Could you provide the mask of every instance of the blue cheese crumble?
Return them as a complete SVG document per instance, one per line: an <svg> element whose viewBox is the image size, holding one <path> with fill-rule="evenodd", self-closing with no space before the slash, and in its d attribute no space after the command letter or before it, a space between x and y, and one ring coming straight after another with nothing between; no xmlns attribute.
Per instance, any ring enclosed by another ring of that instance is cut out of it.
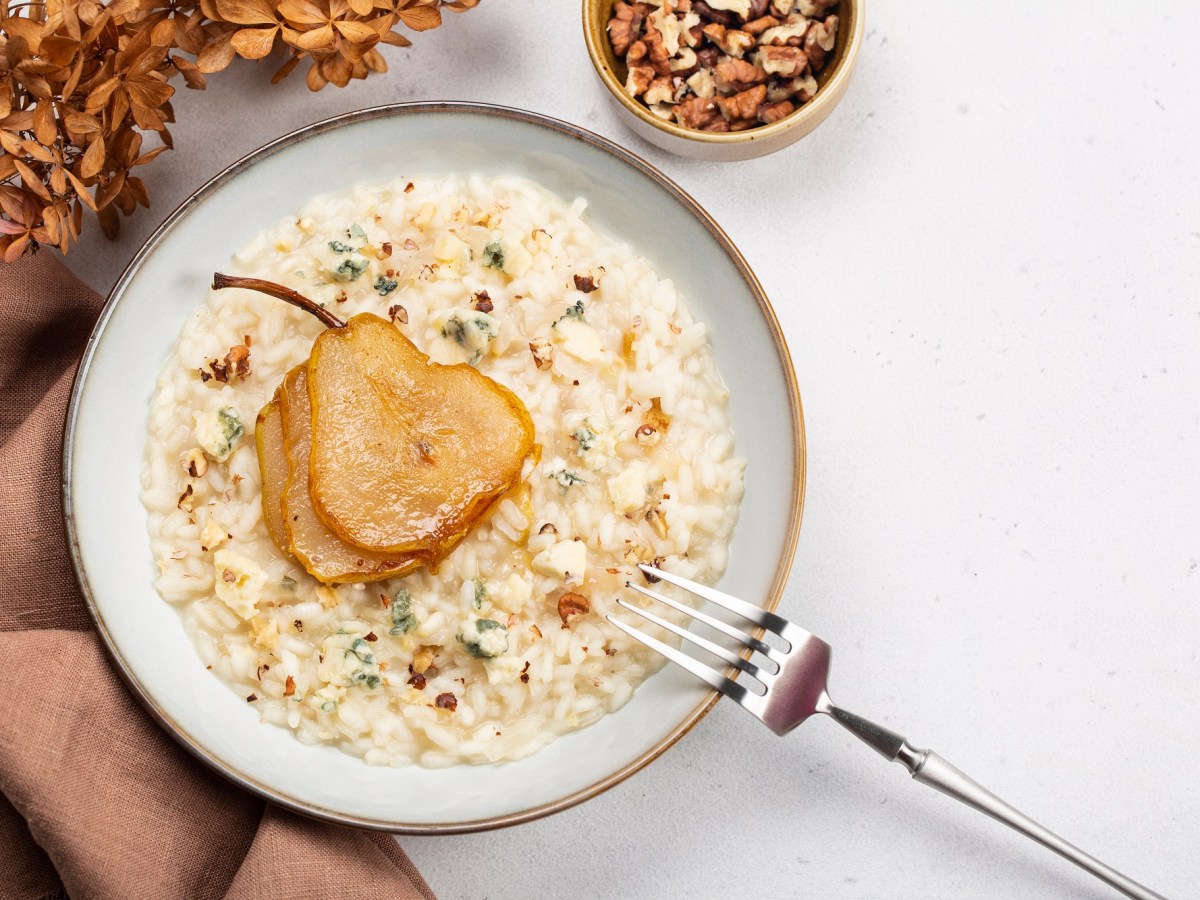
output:
<svg viewBox="0 0 1200 900"><path fill-rule="evenodd" d="M347 282L356 280L368 269L369 261L361 252L368 243L367 235L360 225L354 223L338 238L331 240L327 243L328 251L325 261L325 269L334 280Z"/></svg>
<svg viewBox="0 0 1200 900"><path fill-rule="evenodd" d="M465 649L472 656L483 659L499 657L506 653L509 646L507 627L494 620L482 618L469 620L467 624L457 636L458 640L463 643Z"/></svg>
<svg viewBox="0 0 1200 900"><path fill-rule="evenodd" d="M413 630L418 626L419 622L412 610L410 592L403 588L399 588L396 593L391 603L391 626L388 634L395 636L407 633Z"/></svg>
<svg viewBox="0 0 1200 900"><path fill-rule="evenodd" d="M452 341L468 355L468 361L472 366L479 361L499 334L499 321L489 314L468 309L457 308L446 311L435 317L435 327L440 327L441 336Z"/></svg>
<svg viewBox="0 0 1200 900"><path fill-rule="evenodd" d="M223 462L228 458L245 432L245 428L236 409L232 407L223 407L213 412L200 414L196 417L194 430L198 444L210 456L218 462Z"/></svg>
<svg viewBox="0 0 1200 900"><path fill-rule="evenodd" d="M323 642L321 653L323 657L318 667L318 674L323 681L333 686L350 687L361 685L371 689L377 688L381 682L380 668L368 643L361 635L340 630Z"/></svg>

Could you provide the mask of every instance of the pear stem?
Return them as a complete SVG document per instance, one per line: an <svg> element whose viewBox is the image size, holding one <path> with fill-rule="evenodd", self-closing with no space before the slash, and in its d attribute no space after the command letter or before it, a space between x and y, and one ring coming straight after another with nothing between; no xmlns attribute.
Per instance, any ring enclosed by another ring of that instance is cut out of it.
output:
<svg viewBox="0 0 1200 900"><path fill-rule="evenodd" d="M346 322L342 320L310 299L285 286L268 280L214 273L212 287L215 291L227 288L241 288L258 291L281 300L308 312L329 328L341 328L346 326Z"/></svg>

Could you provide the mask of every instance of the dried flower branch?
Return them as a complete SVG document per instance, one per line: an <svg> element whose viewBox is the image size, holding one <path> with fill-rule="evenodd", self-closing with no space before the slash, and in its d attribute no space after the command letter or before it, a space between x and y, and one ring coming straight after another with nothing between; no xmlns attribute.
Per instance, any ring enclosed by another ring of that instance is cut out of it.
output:
<svg viewBox="0 0 1200 900"><path fill-rule="evenodd" d="M480 0L146 0L19 0L0 0L0 252L8 263L46 243L65 252L80 235L85 205L96 213L106 236L116 236L121 216L150 205L146 185L133 171L173 146L168 125L174 122L172 80L179 76L187 88L204 89L207 75L225 69L236 56L259 60L281 47L288 57L271 81L284 79L303 59L311 59L306 82L314 92L331 83L339 87L387 68L377 45L409 46L410 41L395 29L426 30L440 25L442 8L465 12ZM153 146L143 147L147 134Z"/></svg>

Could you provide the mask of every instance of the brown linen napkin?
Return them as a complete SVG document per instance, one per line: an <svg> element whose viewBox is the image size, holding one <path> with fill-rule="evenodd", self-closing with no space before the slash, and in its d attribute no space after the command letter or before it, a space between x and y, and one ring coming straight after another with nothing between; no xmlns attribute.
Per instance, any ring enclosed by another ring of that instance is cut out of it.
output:
<svg viewBox="0 0 1200 900"><path fill-rule="evenodd" d="M318 823L274 807L232 785L196 761L154 724L119 682L93 632L66 553L60 506L60 454L65 411L77 362L103 300L68 272L49 250L0 268L0 619L0 899L43 900L65 897L128 898L377 897L433 900L434 894L390 836Z"/></svg>

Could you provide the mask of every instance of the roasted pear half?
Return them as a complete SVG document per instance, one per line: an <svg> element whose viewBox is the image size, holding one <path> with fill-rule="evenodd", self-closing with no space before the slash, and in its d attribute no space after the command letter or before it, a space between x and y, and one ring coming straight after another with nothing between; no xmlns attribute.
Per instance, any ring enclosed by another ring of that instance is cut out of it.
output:
<svg viewBox="0 0 1200 900"><path fill-rule="evenodd" d="M348 544L331 531L315 513L310 494L309 471L312 413L309 398L306 367L301 365L288 372L275 400L264 409L268 421L277 418L280 424L280 444L286 459L287 476L279 501L280 514L287 538L285 552L289 552L318 580L327 583L373 581L405 574L424 564L425 556L421 551L409 553L378 553ZM279 413L273 417L267 410L277 402ZM264 488L263 499L266 516L267 493Z"/></svg>
<svg viewBox="0 0 1200 900"><path fill-rule="evenodd" d="M311 497L317 513L335 534L351 544L381 553L422 553L433 566L456 546L498 498L515 485L534 446L534 428L526 408L514 393L467 365L436 365L389 322L369 313L351 318L345 327L328 329L317 338L308 365L308 391L312 406L312 449L309 460Z"/></svg>

